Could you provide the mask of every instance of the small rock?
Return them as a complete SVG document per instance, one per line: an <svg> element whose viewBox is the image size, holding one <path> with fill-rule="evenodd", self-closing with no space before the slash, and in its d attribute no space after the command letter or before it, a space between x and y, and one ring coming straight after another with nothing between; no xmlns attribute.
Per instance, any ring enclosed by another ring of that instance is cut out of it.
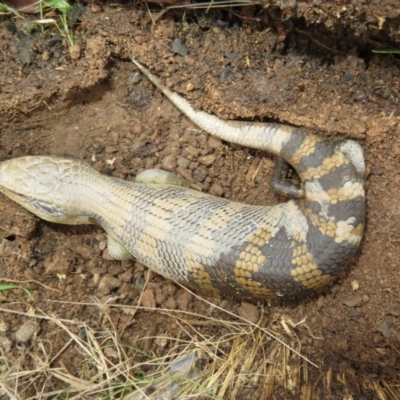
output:
<svg viewBox="0 0 400 400"><path fill-rule="evenodd" d="M174 298L173 297L169 297L165 303L163 305L164 308L172 310L175 310L177 306L177 304Z"/></svg>
<svg viewBox="0 0 400 400"><path fill-rule="evenodd" d="M240 307L238 311L240 316L241 317L246 320L253 323L257 323L259 320L259 312L257 308L257 307L250 303L244 302L242 302Z"/></svg>
<svg viewBox="0 0 400 400"><path fill-rule="evenodd" d="M177 166L177 160L175 155L174 154L170 154L168 155L162 159L161 165L162 169L170 172L174 172Z"/></svg>
<svg viewBox="0 0 400 400"><path fill-rule="evenodd" d="M99 288L103 294L108 294L113 290L120 287L122 283L121 281L110 274L105 274L101 279L99 283Z"/></svg>
<svg viewBox="0 0 400 400"><path fill-rule="evenodd" d="M222 140L214 136L210 136L208 139L208 143L209 147L216 149L222 148L223 145Z"/></svg>
<svg viewBox="0 0 400 400"><path fill-rule="evenodd" d="M31 340L31 339L35 333L38 327L36 320L30 319L29 319L20 326L16 333L16 338L17 342L20 342L25 343Z"/></svg>
<svg viewBox="0 0 400 400"><path fill-rule="evenodd" d="M107 234L103 233L99 233L95 235L94 238L95 240L96 238L97 242L106 241L107 239Z"/></svg>
<svg viewBox="0 0 400 400"><path fill-rule="evenodd" d="M207 172L205 168L203 167L199 167L193 171L193 178L199 182L203 182L205 179L207 175Z"/></svg>
<svg viewBox="0 0 400 400"><path fill-rule="evenodd" d="M199 163L197 162L192 162L189 164L189 168L187 168L191 171L195 171L194 170L199 167Z"/></svg>
<svg viewBox="0 0 400 400"><path fill-rule="evenodd" d="M143 293L141 300L143 307L144 307L150 310L154 310L156 307L156 302L154 292L154 290L149 288L146 288Z"/></svg>
<svg viewBox="0 0 400 400"><path fill-rule="evenodd" d="M81 327L78 332L77 336L83 341L88 344L89 340L86 328L82 327Z"/></svg>
<svg viewBox="0 0 400 400"><path fill-rule="evenodd" d="M188 156L195 157L195 158L199 156L199 154L200 150L191 145L187 145L183 150L182 152L183 156Z"/></svg>
<svg viewBox="0 0 400 400"><path fill-rule="evenodd" d="M110 134L110 138L113 143L116 144L120 143L120 136L118 131L112 131Z"/></svg>
<svg viewBox="0 0 400 400"><path fill-rule="evenodd" d="M164 285L164 289L165 287L167 293L172 296L176 294L177 289L176 285L171 282L169 282L168 284L167 282L166 288Z"/></svg>
<svg viewBox="0 0 400 400"><path fill-rule="evenodd" d="M85 259L93 259L96 254L97 253L95 249L91 246L83 244L79 245L77 245L74 249L76 253L77 253Z"/></svg>
<svg viewBox="0 0 400 400"><path fill-rule="evenodd" d="M105 150L105 145L102 143L98 141L95 141L92 146L95 154L100 154L104 152Z"/></svg>
<svg viewBox="0 0 400 400"><path fill-rule="evenodd" d="M320 296L317 300L316 305L318 309L320 309L324 306L325 302L325 300L324 296Z"/></svg>
<svg viewBox="0 0 400 400"><path fill-rule="evenodd" d="M200 163L206 166L209 166L213 165L216 159L216 155L214 154L210 154L208 155L202 156L198 159Z"/></svg>
<svg viewBox="0 0 400 400"><path fill-rule="evenodd" d="M389 338L397 331L396 326L390 322L386 320L385 320L379 325L378 329L379 333L380 331L384 337L388 339Z"/></svg>
<svg viewBox="0 0 400 400"><path fill-rule="evenodd" d="M351 283L352 289L353 291L357 291L359 288L359 282L357 280L353 280Z"/></svg>
<svg viewBox="0 0 400 400"><path fill-rule="evenodd" d="M116 276L123 273L123 269L120 263L116 263L112 265L108 268L108 273L111 275Z"/></svg>
<svg viewBox="0 0 400 400"><path fill-rule="evenodd" d="M378 167L372 167L371 170L371 174L378 176L380 176L384 174L384 172L382 168Z"/></svg>
<svg viewBox="0 0 400 400"><path fill-rule="evenodd" d="M341 300L342 304L343 304L349 307L356 307L362 304L362 296L358 294L357 294L344 298Z"/></svg>
<svg viewBox="0 0 400 400"><path fill-rule="evenodd" d="M211 187L209 193L210 191L210 194L215 196L220 197L224 194L224 191L221 185L217 183L214 183Z"/></svg>
<svg viewBox="0 0 400 400"><path fill-rule="evenodd" d="M99 284L100 280L100 274L97 273L93 273L93 277L92 280L94 284L95 285L97 286Z"/></svg>
<svg viewBox="0 0 400 400"><path fill-rule="evenodd" d="M344 75L345 80L350 81L348 80L353 80L354 78L350 72L346 71L345 70Z"/></svg>
<svg viewBox="0 0 400 400"><path fill-rule="evenodd" d="M177 167L176 172L184 178L190 182L195 182L190 172L190 171L185 168L181 167Z"/></svg>
<svg viewBox="0 0 400 400"><path fill-rule="evenodd" d="M142 165L142 161L141 158L137 157L136 158L132 158L130 162L131 167L135 170L139 170L140 169Z"/></svg>
<svg viewBox="0 0 400 400"><path fill-rule="evenodd" d="M186 56L188 52L186 47L179 38L175 38L172 45L171 49L173 53L176 53L182 56Z"/></svg>
<svg viewBox="0 0 400 400"><path fill-rule="evenodd" d="M176 301L179 309L183 311L187 311L189 308L189 304L192 299L192 295L188 292L185 290L181 290L178 294L176 298Z"/></svg>
<svg viewBox="0 0 400 400"><path fill-rule="evenodd" d="M369 301L369 296L367 295L363 295L362 298L363 303L368 303Z"/></svg>
<svg viewBox="0 0 400 400"><path fill-rule="evenodd" d="M157 286L155 289L155 297L156 303L157 305L161 305L166 300L167 296L167 295L163 289L163 288L158 285Z"/></svg>
<svg viewBox="0 0 400 400"><path fill-rule="evenodd" d="M180 167L186 168L187 169L188 168L190 164L190 160L186 159L188 158L183 157L179 157L177 160L177 165Z"/></svg>
<svg viewBox="0 0 400 400"><path fill-rule="evenodd" d="M131 282L133 275L133 271L129 269L130 270L127 270L121 274L119 275L119 279L120 279L124 282L128 283Z"/></svg>
<svg viewBox="0 0 400 400"><path fill-rule="evenodd" d="M363 312L356 310L354 310L350 312L350 318L355 319L363 318L364 317L364 313L361 313Z"/></svg>

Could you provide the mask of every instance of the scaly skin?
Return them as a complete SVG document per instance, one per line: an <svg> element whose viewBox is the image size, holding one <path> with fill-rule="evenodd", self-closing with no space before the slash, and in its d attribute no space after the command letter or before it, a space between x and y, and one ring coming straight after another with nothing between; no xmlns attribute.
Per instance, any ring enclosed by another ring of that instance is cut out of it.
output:
<svg viewBox="0 0 400 400"><path fill-rule="evenodd" d="M155 271L175 281L244 296L267 297L294 295L320 287L333 280L349 263L357 249L362 237L365 212L365 199L363 183L364 163L361 148L350 140L334 147L319 138L299 129L277 124L225 121L201 111L195 111L186 100L171 91L146 69L134 60L136 66L186 115L202 129L226 141L267 151L291 164L302 181L304 197L271 207L248 205L214 197L182 186L167 184L159 177L159 183L127 182L101 175L80 159L54 156L21 157L0 163L0 191L41 218L54 222L71 224L98 223L108 232L111 254L120 260L132 256Z"/></svg>

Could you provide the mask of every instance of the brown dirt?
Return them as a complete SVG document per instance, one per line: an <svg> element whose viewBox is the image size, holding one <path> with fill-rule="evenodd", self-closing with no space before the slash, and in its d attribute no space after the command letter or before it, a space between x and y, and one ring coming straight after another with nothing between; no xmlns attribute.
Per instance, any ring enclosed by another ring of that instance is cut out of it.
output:
<svg viewBox="0 0 400 400"><path fill-rule="evenodd" d="M373 382L391 398L389 387L400 384L400 280L398 271L400 255L400 185L399 165L400 151L400 84L399 59L392 55L373 55L370 48L399 47L399 18L394 8L379 15L386 22L381 26L375 14L347 25L324 9L331 22L319 25L315 19L284 19L277 8L264 10L251 8L202 12L176 10L168 13L154 27L144 5L116 5L86 8L75 33L82 53L73 62L65 42L50 30L46 34L27 32L25 22L7 17L0 22L1 53L0 96L1 124L0 159L28 155L69 153L85 159L101 172L128 180L146 168L160 167L186 174L200 181L204 190L231 199L257 204L269 204L283 200L276 197L268 185L272 162L266 154L211 139L185 118L145 79L138 77L130 59L132 55L195 106L226 119L277 121L305 128L324 137L354 138L362 144L367 162L367 224L364 241L352 265L334 286L304 299L286 301L279 304L251 301L268 318L284 315L296 322L305 318L315 340L306 329L295 329L301 344L301 352L321 368L310 368L308 381L313 389L311 398L340 399L349 394L357 398L376 398L377 388L364 382ZM58 226L38 220L2 196L0 200L0 276L3 282L17 281L32 291L35 300L29 304L23 292L9 291L0 294L1 307L26 312L32 307L68 320L79 320L99 329L103 322L90 305L74 305L65 302L104 302L111 299L121 305L136 305L148 277L142 301L149 304L155 299L156 307L190 311L207 316L208 307L179 287L131 262L112 261L104 248L106 236L99 228ZM151 339L139 339L167 332L172 337L185 337L181 325L163 313L140 311L133 317L116 309L110 317L121 341L158 355L168 350ZM57 335L50 321L41 321L39 336L57 350L63 347L65 338ZM202 294L207 299L235 313L243 306L241 300L218 295ZM9 325L8 337L13 338L26 317L3 312L0 318ZM56 359L53 364L79 370L74 364L75 353L71 351ZM262 383L237 394L236 398L262 398ZM189 51L186 57L171 52L173 40L179 37ZM298 386L275 395L281 399L301 398ZM217 336L222 333L219 327L204 326L200 332ZM327 387L321 377L328 373L338 378ZM203 165L200 159L211 154L212 165ZM53 379L48 382L49 390L58 388L60 383ZM362 35L356 28L361 24Z"/></svg>

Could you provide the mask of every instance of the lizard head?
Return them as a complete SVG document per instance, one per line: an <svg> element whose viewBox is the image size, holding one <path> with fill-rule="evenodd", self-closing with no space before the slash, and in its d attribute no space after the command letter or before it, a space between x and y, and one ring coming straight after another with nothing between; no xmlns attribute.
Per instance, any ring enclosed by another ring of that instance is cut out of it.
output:
<svg viewBox="0 0 400 400"><path fill-rule="evenodd" d="M71 193L76 185L76 178L80 168L85 164L78 159L71 157L47 156L27 156L25 157L15 158L0 163L0 191L5 195L40 218L52 222L68 224L86 224L91 222L87 217L79 215L74 209Z"/></svg>

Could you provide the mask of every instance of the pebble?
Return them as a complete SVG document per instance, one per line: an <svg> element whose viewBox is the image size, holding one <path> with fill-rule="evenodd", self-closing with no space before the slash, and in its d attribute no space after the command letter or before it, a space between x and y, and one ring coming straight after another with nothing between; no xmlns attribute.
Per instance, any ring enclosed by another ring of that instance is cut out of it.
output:
<svg viewBox="0 0 400 400"><path fill-rule="evenodd" d="M146 288L143 293L141 299L142 305L150 311L154 310L156 307L156 301L154 293L154 290L150 288Z"/></svg>
<svg viewBox="0 0 400 400"><path fill-rule="evenodd" d="M182 56L186 56L188 52L187 48L186 47L182 42L180 38L175 38L172 44L171 49L173 53L176 53Z"/></svg>
<svg viewBox="0 0 400 400"><path fill-rule="evenodd" d="M100 154L104 152L105 150L105 145L102 143L98 141L95 141L92 146L95 154Z"/></svg>
<svg viewBox="0 0 400 400"><path fill-rule="evenodd" d="M128 270L119 275L119 280L120 278L123 282L127 282L127 283L131 282L133 276L133 272L132 270Z"/></svg>
<svg viewBox="0 0 400 400"><path fill-rule="evenodd" d="M188 169L192 171L193 171L197 168L199 167L199 163L197 162L190 162L189 167Z"/></svg>
<svg viewBox="0 0 400 400"><path fill-rule="evenodd" d="M16 334L16 338L17 342L20 342L25 343L31 340L31 339L35 333L38 327L36 320L31 319L24 322L17 331Z"/></svg>
<svg viewBox="0 0 400 400"><path fill-rule="evenodd" d="M137 158L132 158L130 162L131 167L135 170L139 169L139 167L140 169L142 165L142 161L141 158L135 157Z"/></svg>
<svg viewBox="0 0 400 400"><path fill-rule="evenodd" d="M154 163L152 158L146 158L145 165L145 169L152 169L154 167Z"/></svg>
<svg viewBox="0 0 400 400"><path fill-rule="evenodd" d="M159 305L163 304L167 297L167 295L163 289L158 285L157 285L155 289L155 296L156 304Z"/></svg>
<svg viewBox="0 0 400 400"><path fill-rule="evenodd" d="M110 137L113 143L117 145L119 144L121 139L120 138L119 132L115 131L113 131L110 133Z"/></svg>
<svg viewBox="0 0 400 400"><path fill-rule="evenodd" d="M316 304L317 308L317 309L321 309L324 306L325 302L325 298L322 296L320 296L317 300Z"/></svg>
<svg viewBox="0 0 400 400"><path fill-rule="evenodd" d="M357 294L341 299L341 303L349 307L356 307L362 304L362 296L358 294Z"/></svg>
<svg viewBox="0 0 400 400"><path fill-rule="evenodd" d="M101 279L99 283L99 287L100 291L104 294L108 294L113 290L120 287L122 283L121 280L116 278L110 274L105 274Z"/></svg>
<svg viewBox="0 0 400 400"><path fill-rule="evenodd" d="M183 311L187 311L189 307L189 303L190 303L192 299L192 295L188 292L185 290L181 290L178 294L176 298L177 305L179 309Z"/></svg>
<svg viewBox="0 0 400 400"><path fill-rule="evenodd" d="M397 330L395 325L390 322L386 320L385 320L379 325L378 330L386 339L390 338L396 331Z"/></svg>
<svg viewBox="0 0 400 400"><path fill-rule="evenodd" d="M207 175L207 172L205 168L203 167L198 167L200 168L196 168L193 172L193 178L199 182L203 182L205 179Z"/></svg>
<svg viewBox="0 0 400 400"><path fill-rule="evenodd" d="M190 172L190 171L185 168L181 167L177 167L176 172L184 178L190 182L194 182L194 180Z"/></svg>
<svg viewBox="0 0 400 400"><path fill-rule="evenodd" d="M170 172L176 171L175 170L177 166L177 160L175 155L174 154L170 154L168 155L162 159L161 165L162 169Z"/></svg>
<svg viewBox="0 0 400 400"><path fill-rule="evenodd" d="M89 245L81 244L82 245L77 245L75 248L75 252L77 253L85 259L93 259L96 254L97 253L95 249Z"/></svg>
<svg viewBox="0 0 400 400"><path fill-rule="evenodd" d="M209 155L202 156L198 159L200 163L206 166L210 166L214 164L216 159L216 155L214 154L207 154Z"/></svg>
<svg viewBox="0 0 400 400"><path fill-rule="evenodd" d="M172 296L176 293L178 289L177 290L176 284L175 286L172 282L168 282L170 283L167 283L166 287L164 286L166 290L167 293Z"/></svg>
<svg viewBox="0 0 400 400"><path fill-rule="evenodd" d="M176 300L172 297L169 297L165 303L163 305L164 308L172 310L175 310L177 306Z"/></svg>
<svg viewBox="0 0 400 400"><path fill-rule="evenodd" d="M99 242L99 247L100 251L104 251L107 247L107 240L103 240Z"/></svg>
<svg viewBox="0 0 400 400"><path fill-rule="evenodd" d="M93 277L92 280L94 284L94 285L98 286L98 284L100 280L100 274L96 273L93 273Z"/></svg>
<svg viewBox="0 0 400 400"><path fill-rule="evenodd" d="M214 183L211 187L209 193L210 191L210 194L215 196L220 197L224 194L224 191L222 187L219 183Z"/></svg>
<svg viewBox="0 0 400 400"><path fill-rule="evenodd" d="M350 318L355 319L363 318L364 317L364 313L360 311L356 310L354 310L350 312Z"/></svg>
<svg viewBox="0 0 400 400"><path fill-rule="evenodd" d="M257 308L257 307L250 303L246 302L242 302L241 305L238 310L239 314L239 316L248 321L253 323L257 323L259 320L259 312Z"/></svg>
<svg viewBox="0 0 400 400"><path fill-rule="evenodd" d="M210 136L208 139L208 143L209 147L214 148L212 149L217 149L222 148L223 145L222 140L214 136Z"/></svg>
<svg viewBox="0 0 400 400"><path fill-rule="evenodd" d="M116 263L112 265L108 268L108 273L111 275L115 276L121 274L123 271L123 269L120 263Z"/></svg>
<svg viewBox="0 0 400 400"><path fill-rule="evenodd" d="M177 160L177 165L180 167L186 168L186 170L189 166L191 162L187 158L183 157L179 157Z"/></svg>
<svg viewBox="0 0 400 400"><path fill-rule="evenodd" d="M195 158L199 156L199 154L200 150L191 145L188 145L183 149L182 154L184 156L188 156L195 157Z"/></svg>

